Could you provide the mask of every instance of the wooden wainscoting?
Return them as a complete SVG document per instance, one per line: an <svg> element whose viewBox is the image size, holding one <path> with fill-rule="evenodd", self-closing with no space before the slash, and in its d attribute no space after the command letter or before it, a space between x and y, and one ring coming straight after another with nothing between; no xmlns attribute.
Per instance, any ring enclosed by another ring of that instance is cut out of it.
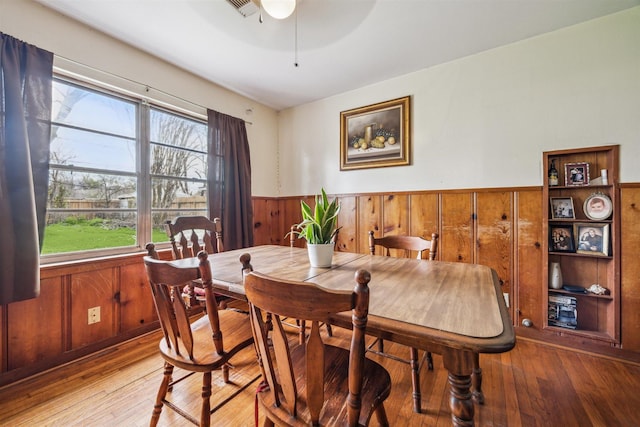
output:
<svg viewBox="0 0 640 427"><path fill-rule="evenodd" d="M543 200L541 187L358 194L337 194L342 206L339 219L338 251L368 252L367 231L373 229L377 235L412 234L429 237L433 231L441 234L437 260L478 263L494 267L502 282L502 291L509 294L510 310L518 335L631 360L640 361L640 263L636 262L640 237L640 184L621 185L622 260L621 348L603 348L602 344L559 336L541 328L545 310L542 306L541 271L542 250L547 250L547 237L542 235L542 211L549 203ZM41 297L0 307L0 386L72 361L157 328L157 321L142 264L143 252L129 255L45 266L41 273ZM300 221L300 199L313 204L313 195L299 197L253 198L255 244L289 244L286 235L291 225ZM100 306L101 322L88 326L87 309ZM531 319L533 327L521 327L522 319Z"/></svg>
<svg viewBox="0 0 640 427"><path fill-rule="evenodd" d="M150 331L159 327L142 262L143 252L132 255L100 258L84 262L65 263L43 266L41 270L41 293L38 298L12 303L2 308L3 341L1 385L6 384L52 367L69 362L103 348ZM88 308L100 307L100 319L98 323L88 324Z"/></svg>

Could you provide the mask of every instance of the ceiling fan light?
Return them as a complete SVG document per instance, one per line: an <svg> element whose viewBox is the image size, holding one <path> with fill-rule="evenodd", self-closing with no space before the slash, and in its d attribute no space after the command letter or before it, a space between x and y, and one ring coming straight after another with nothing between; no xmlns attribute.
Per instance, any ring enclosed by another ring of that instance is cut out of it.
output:
<svg viewBox="0 0 640 427"><path fill-rule="evenodd" d="M293 12L296 6L296 0L262 0L261 4L265 11L271 16L276 19L284 19L290 16Z"/></svg>

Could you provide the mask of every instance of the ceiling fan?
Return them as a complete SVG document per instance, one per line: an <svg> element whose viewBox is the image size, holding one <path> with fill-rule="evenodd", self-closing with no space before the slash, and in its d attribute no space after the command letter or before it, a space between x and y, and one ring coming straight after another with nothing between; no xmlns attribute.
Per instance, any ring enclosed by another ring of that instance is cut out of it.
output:
<svg viewBox="0 0 640 427"><path fill-rule="evenodd" d="M291 15L295 9L296 5L296 0L228 0L240 14L246 17L252 15L257 12L262 8L271 16L276 19L285 19Z"/></svg>

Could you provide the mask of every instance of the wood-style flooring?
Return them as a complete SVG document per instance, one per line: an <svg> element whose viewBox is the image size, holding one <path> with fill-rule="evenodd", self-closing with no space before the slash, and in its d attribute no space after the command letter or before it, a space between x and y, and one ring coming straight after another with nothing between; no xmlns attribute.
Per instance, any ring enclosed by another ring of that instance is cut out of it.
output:
<svg viewBox="0 0 640 427"><path fill-rule="evenodd" d="M481 356L486 404L475 406L477 426L545 426L581 427L594 426L621 427L640 426L640 365L519 339L514 350L503 354ZM0 426L106 426L148 426L156 393L161 380L163 362L155 349L161 333L152 333L68 365L0 389ZM434 354L435 371L422 370L421 378L423 414L412 413L410 370L408 366L389 359L379 359L389 371L393 380L392 393L385 405L392 426L451 426L448 401L447 373L439 356ZM212 426L254 426L254 396L258 373L253 349L249 348L239 355L231 376L232 384L224 384L214 372L214 394L211 400L212 409L240 386L249 384L237 397L225 404L212 415ZM172 398L181 402L190 402L191 412L199 416L201 376L197 375L177 384L172 393ZM158 425L180 427L193 425L165 406ZM409 349L392 343L385 343L385 349L405 357ZM346 343L346 331L334 328L336 342Z"/></svg>

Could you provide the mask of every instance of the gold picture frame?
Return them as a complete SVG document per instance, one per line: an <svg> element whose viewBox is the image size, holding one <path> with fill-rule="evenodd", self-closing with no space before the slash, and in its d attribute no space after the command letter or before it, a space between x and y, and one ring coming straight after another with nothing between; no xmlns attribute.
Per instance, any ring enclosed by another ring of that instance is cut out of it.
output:
<svg viewBox="0 0 640 427"><path fill-rule="evenodd" d="M341 161L340 170L348 170L379 167L410 165L410 96L403 97L349 110L340 113L340 155Z"/></svg>

